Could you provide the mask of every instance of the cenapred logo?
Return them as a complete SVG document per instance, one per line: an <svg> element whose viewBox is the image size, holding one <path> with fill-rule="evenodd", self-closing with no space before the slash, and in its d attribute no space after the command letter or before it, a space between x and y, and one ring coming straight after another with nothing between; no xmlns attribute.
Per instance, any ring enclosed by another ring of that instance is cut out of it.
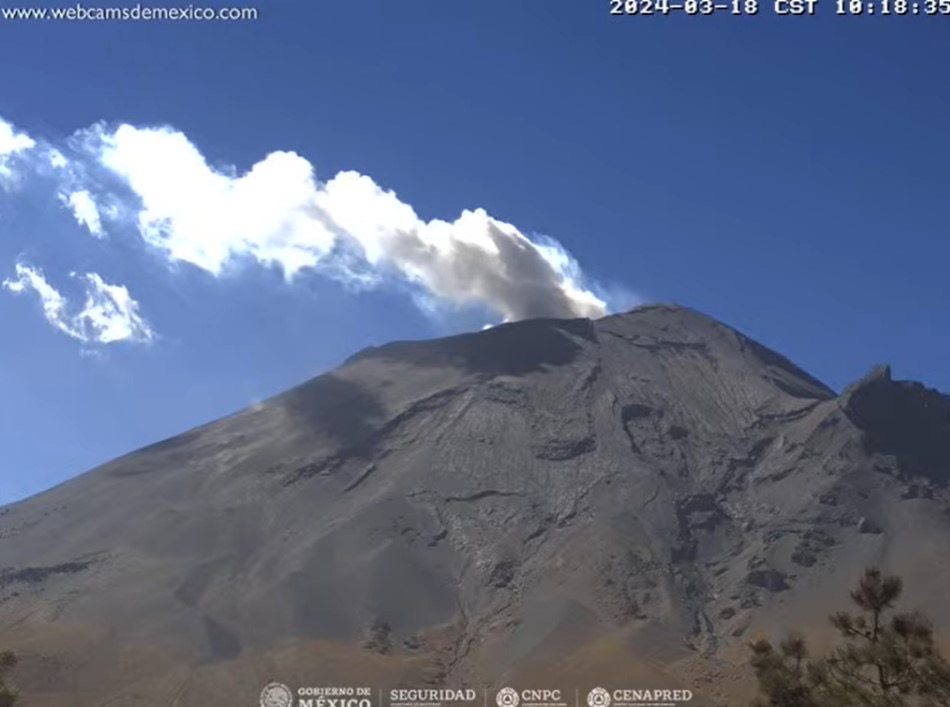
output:
<svg viewBox="0 0 950 707"><path fill-rule="evenodd" d="M595 687L589 691L586 699L588 707L677 707L681 704L692 700L693 694L689 689L616 689L611 692L601 687Z"/></svg>
<svg viewBox="0 0 950 707"><path fill-rule="evenodd" d="M286 685L276 682L271 682L264 687L261 692L259 701L260 707L292 707L294 696L293 691Z"/></svg>
<svg viewBox="0 0 950 707"><path fill-rule="evenodd" d="M606 689L599 687L595 687L587 694L587 703L589 707L610 707L611 703L611 698L610 694Z"/></svg>
<svg viewBox="0 0 950 707"><path fill-rule="evenodd" d="M504 687L497 692L496 699L496 703L498 707L518 707L520 701L520 697L517 691L510 687Z"/></svg>

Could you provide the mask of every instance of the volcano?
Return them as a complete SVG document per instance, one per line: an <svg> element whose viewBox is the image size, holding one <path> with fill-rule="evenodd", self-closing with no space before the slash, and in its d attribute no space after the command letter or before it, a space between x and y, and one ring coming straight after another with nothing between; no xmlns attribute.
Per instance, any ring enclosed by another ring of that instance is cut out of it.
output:
<svg viewBox="0 0 950 707"><path fill-rule="evenodd" d="M264 684L441 687L561 686L571 691L600 685L693 691L692 705L737 704L749 695L746 642L795 627L820 642L828 635L826 615L847 606L847 592L866 565L877 564L905 577L908 603L925 607L941 632L950 626L950 563L941 562L950 546L950 398L918 383L895 381L887 367L877 368L839 394L776 353L725 325L685 307L657 304L595 320L534 319L438 340L394 343L361 351L336 369L248 409L125 456L0 511L0 646L15 650L21 660L13 678L30 707L255 705Z"/></svg>

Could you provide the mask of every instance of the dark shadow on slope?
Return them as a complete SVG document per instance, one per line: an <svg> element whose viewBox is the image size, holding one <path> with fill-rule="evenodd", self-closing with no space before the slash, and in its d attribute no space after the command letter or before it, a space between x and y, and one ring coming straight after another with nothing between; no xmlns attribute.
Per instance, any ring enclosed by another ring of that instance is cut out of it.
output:
<svg viewBox="0 0 950 707"><path fill-rule="evenodd" d="M950 481L950 397L916 382L892 380L889 367L880 366L843 392L844 411L853 422L865 432L865 446L869 452L895 456L902 473L909 476L922 476L944 485Z"/></svg>
<svg viewBox="0 0 950 707"><path fill-rule="evenodd" d="M93 564L95 560L87 560L62 563L54 566L35 566L18 568L12 567L0 568L0 589L15 583L34 585L41 583L53 576L77 574L87 569Z"/></svg>
<svg viewBox="0 0 950 707"><path fill-rule="evenodd" d="M370 439L376 430L373 421L381 419L385 412L377 398L364 387L329 373L313 379L279 396L278 401L299 419L299 424L329 436L343 449L358 449Z"/></svg>
<svg viewBox="0 0 950 707"><path fill-rule="evenodd" d="M536 319L498 326L482 332L429 341L397 342L362 351L347 360L348 364L374 359L404 362L418 367L439 366L453 366L479 375L522 375L548 367L567 365L575 360L583 348L573 337L594 341L593 323L588 319L565 320Z"/></svg>
<svg viewBox="0 0 950 707"><path fill-rule="evenodd" d="M241 641L236 634L221 623L209 616L203 616L202 621L208 647L211 657L211 662L225 661L232 660L240 656L242 649Z"/></svg>

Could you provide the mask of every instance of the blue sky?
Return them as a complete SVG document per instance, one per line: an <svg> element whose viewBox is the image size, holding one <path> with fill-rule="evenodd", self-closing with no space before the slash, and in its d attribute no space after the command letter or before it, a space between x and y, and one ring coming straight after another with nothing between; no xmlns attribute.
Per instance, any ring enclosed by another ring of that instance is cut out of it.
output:
<svg viewBox="0 0 950 707"><path fill-rule="evenodd" d="M359 348L393 339L431 337L553 310L592 315L643 300L673 301L696 307L745 331L839 388L879 361L892 363L896 375L950 391L948 190L950 158L947 17L837 17L828 3L813 17L775 17L767 3L758 17L610 17L608 2L552 0L365 2L267 0L256 22L0 22L0 314L0 504L34 493L125 452L247 405L331 367Z"/></svg>

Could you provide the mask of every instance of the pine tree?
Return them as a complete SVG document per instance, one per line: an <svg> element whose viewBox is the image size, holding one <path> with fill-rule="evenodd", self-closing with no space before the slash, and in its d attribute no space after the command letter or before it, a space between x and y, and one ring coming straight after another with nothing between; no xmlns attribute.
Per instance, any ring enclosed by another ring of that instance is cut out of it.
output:
<svg viewBox="0 0 950 707"><path fill-rule="evenodd" d="M753 703L753 707L810 707L816 704L813 699L812 688L808 680L807 646L802 636L792 633L781 643L777 650L766 640L756 642L751 645L752 655L751 664L759 680L761 697Z"/></svg>
<svg viewBox="0 0 950 707"><path fill-rule="evenodd" d="M2 651L0 654L0 707L11 707L16 703L17 697L16 691L6 683L6 678L9 672L16 665L17 661L16 657L11 651Z"/></svg>
<svg viewBox="0 0 950 707"><path fill-rule="evenodd" d="M805 641L799 635L792 635L775 648L767 641L759 641L751 645L751 664L759 681L760 695L754 707L950 707L950 666L935 647L932 627L928 619L920 612L898 613L895 608L902 591L902 581L897 577L884 575L877 568L869 568L864 574L850 596L858 611L852 614L840 611L829 618L841 636L842 643L823 658L809 661Z"/></svg>

